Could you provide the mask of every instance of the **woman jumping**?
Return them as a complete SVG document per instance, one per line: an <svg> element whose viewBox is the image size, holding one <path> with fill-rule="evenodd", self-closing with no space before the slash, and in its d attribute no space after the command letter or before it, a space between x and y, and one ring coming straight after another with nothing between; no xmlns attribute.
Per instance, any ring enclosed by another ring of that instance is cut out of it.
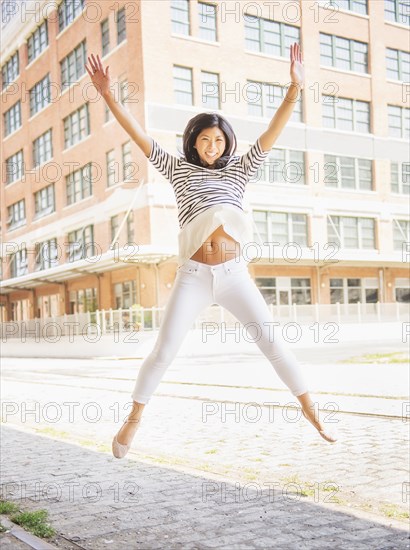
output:
<svg viewBox="0 0 410 550"><path fill-rule="evenodd" d="M140 423L143 411L199 313L209 305L216 303L227 309L244 325L258 325L257 345L273 366L281 379L301 404L302 412L325 440L332 443L337 440L335 434L325 429L317 414L301 369L293 354L273 338L271 333L272 319L268 306L248 270L247 261L242 254L243 247L252 240L251 228L241 205L246 184L266 158L291 115L300 89L304 87L304 66L299 44L295 42L290 48L290 70L291 82L285 98L265 132L260 136L246 154L236 157L236 137L229 122L217 113L200 113L188 122L183 135L183 157L178 158L168 153L153 139L147 135L135 119L113 96L110 89L109 66L105 70L98 55L89 57L86 69L93 83L118 121L158 171L166 177L172 185L177 202L180 230L179 237L179 262L177 273L153 351L143 360L132 395L133 407L124 424L114 438L112 444L113 456L123 458L128 451Z"/></svg>

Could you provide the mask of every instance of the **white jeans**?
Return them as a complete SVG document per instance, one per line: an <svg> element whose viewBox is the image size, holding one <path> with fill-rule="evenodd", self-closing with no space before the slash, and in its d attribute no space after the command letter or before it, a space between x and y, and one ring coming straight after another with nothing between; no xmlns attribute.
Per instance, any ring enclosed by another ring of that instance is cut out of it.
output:
<svg viewBox="0 0 410 550"><path fill-rule="evenodd" d="M187 333L191 329L196 318L203 309L210 305L217 303L231 312L246 329L249 339L254 341L274 367L278 375L295 397L308 391L306 382L297 361L292 352L284 347L277 337L278 327L274 330L272 317L264 298L249 273L246 259L241 256L220 264L210 265L188 259L178 270L160 327L158 336L152 352L146 357L140 368L133 393L131 395L133 400L146 405L159 384L167 368L175 357Z"/></svg>

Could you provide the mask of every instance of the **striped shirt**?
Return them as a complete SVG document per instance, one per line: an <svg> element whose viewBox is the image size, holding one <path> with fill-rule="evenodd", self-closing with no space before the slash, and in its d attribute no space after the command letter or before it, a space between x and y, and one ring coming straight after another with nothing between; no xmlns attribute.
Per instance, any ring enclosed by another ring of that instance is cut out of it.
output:
<svg viewBox="0 0 410 550"><path fill-rule="evenodd" d="M181 229L191 222L200 214L208 209L221 204L230 205L243 211L242 202L246 184L266 158L270 151L262 151L260 144L258 139L245 155L239 156L231 156L225 167L218 169L212 169L195 165L186 161L184 157L178 158L165 151L153 138L152 147L148 159L159 172L167 178L173 188L177 203L179 224Z"/></svg>

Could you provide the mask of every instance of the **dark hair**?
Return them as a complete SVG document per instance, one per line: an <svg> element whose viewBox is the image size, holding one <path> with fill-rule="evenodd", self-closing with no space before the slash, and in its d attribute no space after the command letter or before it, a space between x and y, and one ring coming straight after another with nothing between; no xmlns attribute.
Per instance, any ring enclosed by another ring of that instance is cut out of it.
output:
<svg viewBox="0 0 410 550"><path fill-rule="evenodd" d="M183 138L183 150L186 161L197 166L205 166L211 169L219 169L225 167L230 157L235 153L237 145L236 137L232 127L228 121L220 115L215 113L200 113L191 119L188 123L184 131ZM209 166L201 161L197 151L194 147L197 137L203 129L217 127L223 132L226 142L225 149L222 156L217 159L213 165Z"/></svg>

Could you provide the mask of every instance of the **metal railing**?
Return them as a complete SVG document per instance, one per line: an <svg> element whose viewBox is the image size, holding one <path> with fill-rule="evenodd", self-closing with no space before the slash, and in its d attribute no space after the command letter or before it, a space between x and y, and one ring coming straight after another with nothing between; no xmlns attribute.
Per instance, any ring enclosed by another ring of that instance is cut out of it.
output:
<svg viewBox="0 0 410 550"><path fill-rule="evenodd" d="M154 331L159 329L166 307L138 308L132 307L128 309L105 310L52 317L6 322L0 324L0 334L3 342L10 338L30 338L51 340L63 336L87 335L108 334L115 332L129 332ZM352 323L409 322L410 316L410 305L406 303L382 303L378 302L371 304L347 304L277 305L269 304L272 320L283 324L294 322L303 325L332 322L339 324ZM237 327L239 322L234 316L221 306L215 304L206 308L196 319L191 328L199 329L207 323L222 324L227 327Z"/></svg>

